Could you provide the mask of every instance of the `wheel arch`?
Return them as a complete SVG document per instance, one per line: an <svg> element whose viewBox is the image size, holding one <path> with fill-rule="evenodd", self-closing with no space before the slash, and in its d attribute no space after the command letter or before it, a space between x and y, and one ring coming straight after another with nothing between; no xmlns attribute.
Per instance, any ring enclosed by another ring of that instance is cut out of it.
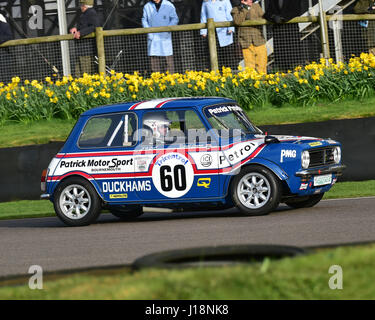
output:
<svg viewBox="0 0 375 320"><path fill-rule="evenodd" d="M265 168L269 170L280 180L283 187L287 186L286 180L288 179L288 175L286 174L284 170L274 163L268 160L262 158L258 158L253 161L248 162L236 169L238 172L248 167L255 166L260 166ZM230 188L236 174L232 174L228 180L226 186L226 190L230 190Z"/></svg>
<svg viewBox="0 0 375 320"><path fill-rule="evenodd" d="M53 201L57 188L58 190L59 185L69 179L78 178L82 179L91 184L94 188L99 198L103 201L104 201L103 197L101 193L101 190L98 184L93 177L85 173L81 172L75 172L73 173L69 173L61 177L61 178L53 187L52 199L51 200Z"/></svg>

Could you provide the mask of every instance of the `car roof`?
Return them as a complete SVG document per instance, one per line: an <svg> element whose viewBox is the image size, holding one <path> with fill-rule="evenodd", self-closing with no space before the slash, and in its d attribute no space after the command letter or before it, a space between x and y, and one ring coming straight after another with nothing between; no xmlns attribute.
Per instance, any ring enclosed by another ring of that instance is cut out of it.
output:
<svg viewBox="0 0 375 320"><path fill-rule="evenodd" d="M236 101L231 99L219 97L176 97L174 98L167 98L137 101L121 103L96 107L89 110L83 113L82 116L89 116L108 113L121 112L132 110L158 109L162 108L163 109L195 107L202 109L202 108L207 106L212 105L223 103L236 103Z"/></svg>

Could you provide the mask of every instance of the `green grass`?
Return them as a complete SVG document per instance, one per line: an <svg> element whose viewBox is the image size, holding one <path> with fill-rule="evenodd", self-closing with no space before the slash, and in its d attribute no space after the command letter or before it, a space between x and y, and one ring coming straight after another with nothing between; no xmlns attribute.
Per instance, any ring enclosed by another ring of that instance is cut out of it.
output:
<svg viewBox="0 0 375 320"><path fill-rule="evenodd" d="M53 141L65 141L75 123L75 120L65 120L55 119L48 121L40 121L27 124L17 123L10 123L0 126L0 148L31 145L40 144L44 144Z"/></svg>
<svg viewBox="0 0 375 320"><path fill-rule="evenodd" d="M329 192L325 193L323 200L324 199L345 198L362 197L371 196L375 196L375 180L370 180L366 181L343 182L336 183Z"/></svg>
<svg viewBox="0 0 375 320"><path fill-rule="evenodd" d="M248 265L241 265L230 267L193 268L182 270L162 270L152 269L131 273L126 269L120 269L105 273L88 272L65 275L60 278L49 281L47 276L44 280L43 290L30 290L25 279L25 284L15 287L8 286L0 287L0 299L143 299L147 300L160 299L375 299L375 287L373 283L375 276L375 244L358 247L344 247L326 250L320 250L312 254L291 258ZM343 290L330 290L328 283L333 274L329 274L329 268L334 265L340 265L343 271Z"/></svg>
<svg viewBox="0 0 375 320"><path fill-rule="evenodd" d="M264 125L283 124L324 121L334 119L338 119L357 118L375 116L375 96L361 101L345 101L337 103L320 103L315 106L304 107L300 106L267 107L259 108L248 112L250 119L258 126ZM29 124L14 123L9 123L0 127L0 148L39 144L47 143L51 141L65 141L76 121L53 119L55 120L34 122Z"/></svg>
<svg viewBox="0 0 375 320"><path fill-rule="evenodd" d="M32 218L36 217L40 217L55 216L53 205L50 201L42 200L23 200L19 201L7 202L0 203L0 220L7 219Z"/></svg>
<svg viewBox="0 0 375 320"><path fill-rule="evenodd" d="M333 103L319 103L315 106L304 107L300 106L284 106L279 108L275 107L269 107L259 108L252 111L248 112L250 119L258 126L264 125L285 124L297 123L314 122L341 119L362 118L375 116L375 96L362 101L354 100L349 100Z"/></svg>

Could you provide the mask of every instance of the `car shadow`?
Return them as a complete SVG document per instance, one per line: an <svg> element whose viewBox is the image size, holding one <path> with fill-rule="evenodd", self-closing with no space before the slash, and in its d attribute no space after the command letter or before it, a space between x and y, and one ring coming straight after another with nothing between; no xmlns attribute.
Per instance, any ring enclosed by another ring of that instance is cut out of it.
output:
<svg viewBox="0 0 375 320"><path fill-rule="evenodd" d="M91 226L114 223L142 223L160 221L195 219L216 218L222 218L224 219L236 217L246 217L235 208L223 210L201 211L175 212L170 213L148 212L137 218L126 220L122 220L109 213L102 213L96 222L94 222ZM0 221L0 229L3 228L61 228L68 227L56 217L47 217L43 218L30 218L20 219L4 220ZM290 208L283 206L279 206L275 211L271 212L268 216L276 215L290 210ZM252 217L250 216L246 218L258 218L261 216L256 216ZM77 228L86 228L90 226L85 226L83 227L74 227Z"/></svg>

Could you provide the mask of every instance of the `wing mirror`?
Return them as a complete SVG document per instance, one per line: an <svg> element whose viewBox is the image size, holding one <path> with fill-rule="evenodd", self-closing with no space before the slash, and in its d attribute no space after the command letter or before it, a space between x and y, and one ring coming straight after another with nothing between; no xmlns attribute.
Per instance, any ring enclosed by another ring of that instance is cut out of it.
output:
<svg viewBox="0 0 375 320"><path fill-rule="evenodd" d="M276 137L268 135L266 135L264 140L265 144L280 143L280 142Z"/></svg>

